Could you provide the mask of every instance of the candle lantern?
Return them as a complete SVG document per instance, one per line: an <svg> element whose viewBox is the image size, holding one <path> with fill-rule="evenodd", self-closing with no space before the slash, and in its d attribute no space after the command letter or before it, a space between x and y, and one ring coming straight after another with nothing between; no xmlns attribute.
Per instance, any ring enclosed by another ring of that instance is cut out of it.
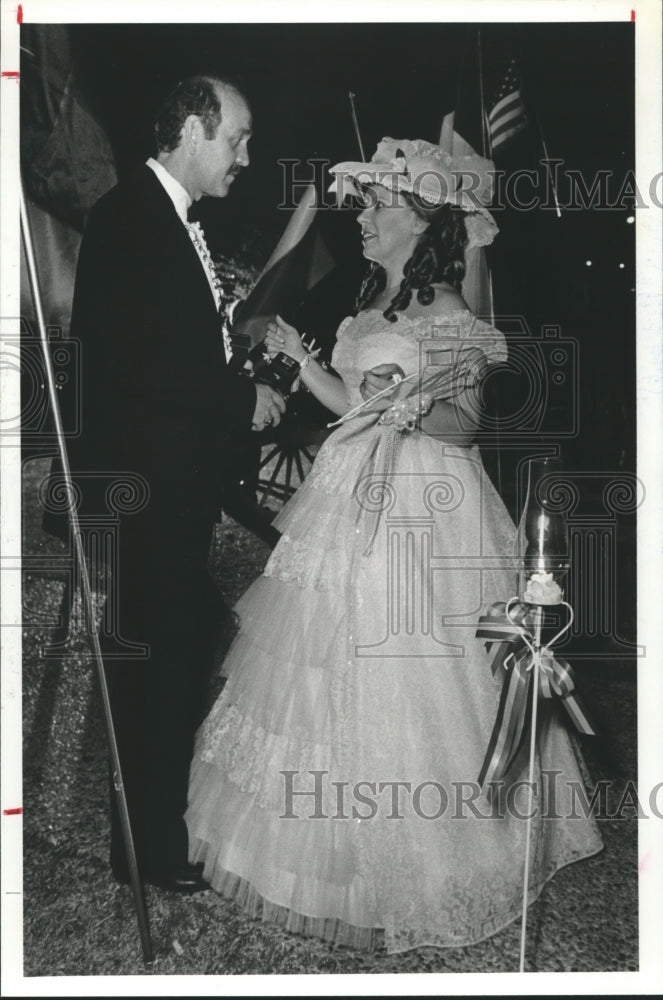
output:
<svg viewBox="0 0 663 1000"><path fill-rule="evenodd" d="M568 535L565 514L557 509L559 505L557 497L561 467L558 459L548 457L528 461L528 485L525 505L518 532L519 552L519 594L522 601L535 605L557 605L563 603L566 577L570 565Z"/></svg>

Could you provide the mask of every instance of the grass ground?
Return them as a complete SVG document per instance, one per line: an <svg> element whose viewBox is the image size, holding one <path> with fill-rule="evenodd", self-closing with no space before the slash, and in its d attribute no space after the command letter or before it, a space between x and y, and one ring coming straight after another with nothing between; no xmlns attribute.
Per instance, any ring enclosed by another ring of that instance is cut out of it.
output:
<svg viewBox="0 0 663 1000"><path fill-rule="evenodd" d="M247 917L232 904L208 893L185 899L148 886L146 893L156 960L149 970L142 963L130 890L113 882L107 863L108 834L105 743L97 687L83 635L75 636L59 658L44 658L44 648L53 634L63 587L62 570L47 567L48 560L62 556L62 545L42 532L36 499L38 483L47 469L42 459L26 466L24 514L24 767L24 958L26 976L291 974L304 973L502 972L518 970L519 923L471 948L445 949L424 948L394 956L362 954L293 935ZM599 855L559 872L530 912L527 961L530 971L613 971L637 969L637 821L628 811L622 820L601 821L605 850ZM636 773L635 674L626 662L582 667L585 698L602 724L602 737L583 746L592 779L612 778L615 796ZM213 575L231 604L261 570L269 548L228 518L217 529L212 556Z"/></svg>

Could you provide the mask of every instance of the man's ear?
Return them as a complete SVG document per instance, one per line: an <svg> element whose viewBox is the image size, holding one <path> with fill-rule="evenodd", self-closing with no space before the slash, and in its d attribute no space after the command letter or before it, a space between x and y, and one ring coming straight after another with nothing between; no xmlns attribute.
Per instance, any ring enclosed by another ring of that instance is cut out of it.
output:
<svg viewBox="0 0 663 1000"><path fill-rule="evenodd" d="M193 156L197 155L203 136L203 128L199 116L191 114L187 117L183 126L181 136L182 136L181 143L187 153Z"/></svg>

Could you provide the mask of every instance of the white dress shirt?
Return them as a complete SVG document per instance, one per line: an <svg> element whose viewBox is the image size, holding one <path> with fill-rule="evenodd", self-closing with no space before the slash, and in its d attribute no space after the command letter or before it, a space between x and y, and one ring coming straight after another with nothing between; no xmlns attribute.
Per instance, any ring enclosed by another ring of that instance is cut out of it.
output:
<svg viewBox="0 0 663 1000"><path fill-rule="evenodd" d="M192 199L184 187L167 171L165 167L153 158L150 157L147 161L146 165L152 169L171 200L178 215L185 225L187 222L187 213L192 203Z"/></svg>

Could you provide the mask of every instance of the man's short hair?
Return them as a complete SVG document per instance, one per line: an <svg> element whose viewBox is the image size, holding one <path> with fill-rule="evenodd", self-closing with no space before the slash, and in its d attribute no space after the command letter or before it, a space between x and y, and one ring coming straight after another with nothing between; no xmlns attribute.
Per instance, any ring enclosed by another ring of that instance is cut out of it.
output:
<svg viewBox="0 0 663 1000"><path fill-rule="evenodd" d="M162 103L155 117L154 134L157 152L169 152L177 148L180 144L183 125L189 115L196 115L202 120L206 139L212 139L215 135L222 118L218 90L229 89L243 97L237 85L227 78L215 75L199 74L179 82Z"/></svg>

